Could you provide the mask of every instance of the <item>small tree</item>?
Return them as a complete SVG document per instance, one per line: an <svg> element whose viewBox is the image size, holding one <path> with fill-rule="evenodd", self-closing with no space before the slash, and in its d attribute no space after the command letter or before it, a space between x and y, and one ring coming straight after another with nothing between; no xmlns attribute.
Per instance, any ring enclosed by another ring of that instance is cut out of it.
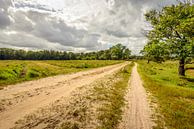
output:
<svg viewBox="0 0 194 129"><path fill-rule="evenodd" d="M126 47L121 44L116 44L116 45L111 47L110 49L111 57L112 59L119 60L120 59L121 60L123 56L124 50L125 52Z"/></svg>
<svg viewBox="0 0 194 129"><path fill-rule="evenodd" d="M179 68L178 70L180 75L184 76L185 74L185 62L186 58L191 56L193 47L194 45L194 5L193 5L189 3L180 3L177 5L173 5L165 7L161 10L157 11L158 10L152 10L145 14L146 20L150 22L153 28L149 33L148 35L149 43L145 46L143 51L147 56L152 58L153 55L155 60L155 58L162 58L164 59L165 54L163 53L167 50L169 55L170 54L171 54L179 59Z"/></svg>
<svg viewBox="0 0 194 129"><path fill-rule="evenodd" d="M167 48L166 50L166 46L164 42L159 42L156 40L152 40L154 41L150 41L144 48L141 52L148 61L148 63L151 61L160 62L158 63L164 62L167 57L168 59L169 52Z"/></svg>
<svg viewBox="0 0 194 129"><path fill-rule="evenodd" d="M127 48L126 48L123 53L123 59L129 60L129 59L131 55L131 50L130 50Z"/></svg>

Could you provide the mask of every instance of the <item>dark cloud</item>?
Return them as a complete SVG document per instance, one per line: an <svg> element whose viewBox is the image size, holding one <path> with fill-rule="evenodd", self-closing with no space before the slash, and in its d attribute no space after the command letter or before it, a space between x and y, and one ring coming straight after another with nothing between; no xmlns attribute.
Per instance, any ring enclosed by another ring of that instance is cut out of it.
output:
<svg viewBox="0 0 194 129"><path fill-rule="evenodd" d="M4 29L11 24L11 21L9 17L8 10L9 7L12 6L11 0L0 0L0 28L3 29Z"/></svg>
<svg viewBox="0 0 194 129"><path fill-rule="evenodd" d="M10 0L0 0L0 8L5 10L6 12L7 10L11 5L12 7L12 1Z"/></svg>
<svg viewBox="0 0 194 129"><path fill-rule="evenodd" d="M77 29L76 27L69 26L62 20L51 17L50 14L47 14L34 11L29 11L25 12L21 11L18 11L14 14L13 19L14 17L16 23L12 24L11 28L22 33L26 33L30 35L34 35L35 36L43 39L49 42L56 43L58 43L65 46L80 47L90 48L95 46L99 44L97 43L99 35L98 37L98 35L89 34L86 30L81 29Z"/></svg>
<svg viewBox="0 0 194 129"><path fill-rule="evenodd" d="M22 33L16 34L12 34L6 35L8 34L1 33L0 36L0 43L3 44L14 46L21 47L36 48L47 48L48 44L44 43L45 41L43 43L43 40L41 40L38 38L34 37L31 35L26 35Z"/></svg>
<svg viewBox="0 0 194 129"><path fill-rule="evenodd" d="M14 4L16 8L28 8L32 9L45 11L48 12L56 12L56 10L52 8L48 8L44 5L36 4L37 5L29 3L24 3L18 2L20 3L16 3Z"/></svg>
<svg viewBox="0 0 194 129"><path fill-rule="evenodd" d="M2 28L2 29L10 25L11 22L10 19L5 11L1 10L0 11L0 28Z"/></svg>

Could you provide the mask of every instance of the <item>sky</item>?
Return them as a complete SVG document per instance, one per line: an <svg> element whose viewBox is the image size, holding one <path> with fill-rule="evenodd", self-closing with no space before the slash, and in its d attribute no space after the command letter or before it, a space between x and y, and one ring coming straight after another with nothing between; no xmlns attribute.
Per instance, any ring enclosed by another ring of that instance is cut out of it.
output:
<svg viewBox="0 0 194 129"><path fill-rule="evenodd" d="M107 49L116 44L120 43L126 46L131 50L133 54L138 54L141 49L143 48L147 41L145 35L150 28L150 24L144 19L144 14L151 9L158 9L164 6L176 3L176 0L0 0L0 48L12 48L30 50L42 50L42 49L66 51L79 52L89 52Z"/></svg>

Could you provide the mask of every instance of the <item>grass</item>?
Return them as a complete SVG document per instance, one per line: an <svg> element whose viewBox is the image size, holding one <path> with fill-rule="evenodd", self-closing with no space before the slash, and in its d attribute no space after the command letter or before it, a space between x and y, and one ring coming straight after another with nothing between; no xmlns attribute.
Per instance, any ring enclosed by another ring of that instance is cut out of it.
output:
<svg viewBox="0 0 194 129"><path fill-rule="evenodd" d="M103 84L97 87L94 87L95 93L98 97L98 101L102 102L101 106L98 109L98 119L100 122L100 126L96 128L101 129L116 129L118 125L118 124L122 118L122 108L125 104L125 99L124 97L127 90L129 77L130 77L131 71L133 64L132 62L131 64L126 67L114 76L116 77L114 78L119 78L119 80L115 82L110 86L107 86Z"/></svg>
<svg viewBox="0 0 194 129"><path fill-rule="evenodd" d="M192 71L187 71L187 75L186 77L182 77L178 76L178 69L177 71L178 66L178 62L175 62L169 61L165 63L161 64L153 63L147 64L146 61L138 61L139 65L138 69L143 79L145 88L153 94L153 96L157 98L159 111L160 113L164 118L161 119L165 121L165 123L167 128L172 129L194 129L194 84L193 80L194 78L192 75ZM159 117L157 122L158 124L156 128L165 128L160 124L161 118L160 119Z"/></svg>
<svg viewBox="0 0 194 129"><path fill-rule="evenodd" d="M14 60L16 61L8 60L4 60L0 61L0 89L7 85L25 81L37 79L50 76L61 74L65 74L69 73L76 72L93 68L95 68L110 65L123 62L124 61L111 61L83 60L79 60L59 61L22 61Z"/></svg>

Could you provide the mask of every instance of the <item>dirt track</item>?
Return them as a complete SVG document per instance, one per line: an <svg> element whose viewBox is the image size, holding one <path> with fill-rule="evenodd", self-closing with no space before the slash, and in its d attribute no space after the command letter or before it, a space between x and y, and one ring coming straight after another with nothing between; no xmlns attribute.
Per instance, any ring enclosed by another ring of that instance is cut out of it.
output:
<svg viewBox="0 0 194 129"><path fill-rule="evenodd" d="M130 87L127 95L126 96L127 101L128 99L128 104L123 117L123 121L120 126L120 129L152 129L154 125L154 123L151 117L152 115L152 111L148 102L148 97L146 93L146 91L143 86L142 81L139 74L137 70L137 65L136 62L134 68L133 66L131 77L129 83L129 87Z"/></svg>
<svg viewBox="0 0 194 129"><path fill-rule="evenodd" d="M27 115L32 113L36 111L37 109L42 108L55 102L60 100L62 98L70 96L70 93L76 89L85 85L87 85L107 75L110 75L114 73L124 67L127 63L122 63L124 64L119 64L91 70L82 72L80 72L68 75L61 75L53 77L50 77L34 81L26 82L20 84L9 86L6 88L0 91L0 129L7 129L11 128L15 126L15 122Z"/></svg>

